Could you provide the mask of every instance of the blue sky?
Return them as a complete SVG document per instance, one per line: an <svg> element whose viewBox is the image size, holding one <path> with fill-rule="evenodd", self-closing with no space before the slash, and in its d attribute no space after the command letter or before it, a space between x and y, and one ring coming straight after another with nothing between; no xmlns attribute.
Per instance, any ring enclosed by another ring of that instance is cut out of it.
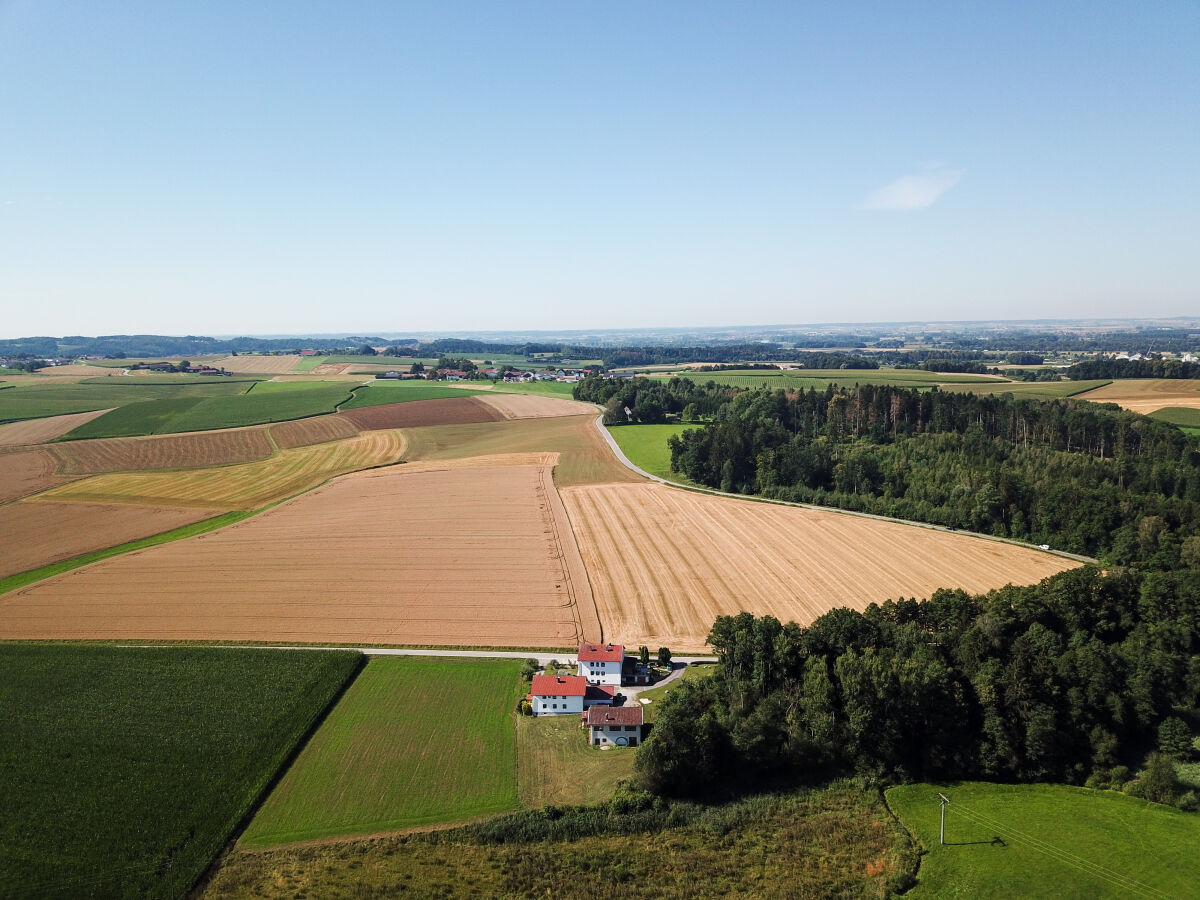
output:
<svg viewBox="0 0 1200 900"><path fill-rule="evenodd" d="M140 332L205 334L632 327L843 321L1200 315L1200 3L1186 2L864 4L738 3L171 3L0 1L0 294L3 335Z"/></svg>

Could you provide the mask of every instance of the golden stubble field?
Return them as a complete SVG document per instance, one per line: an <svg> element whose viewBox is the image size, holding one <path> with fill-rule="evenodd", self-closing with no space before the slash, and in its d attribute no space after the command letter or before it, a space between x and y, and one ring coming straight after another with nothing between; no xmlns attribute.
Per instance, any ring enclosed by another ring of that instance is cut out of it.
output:
<svg viewBox="0 0 1200 900"><path fill-rule="evenodd" d="M1148 414L1167 407L1200 409L1200 380L1190 379L1120 379L1091 391L1078 395L1074 398L1103 403L1114 403L1130 411L1142 414Z"/></svg>
<svg viewBox="0 0 1200 900"><path fill-rule="evenodd" d="M547 465L464 465L446 461L347 475L245 522L205 535L120 556L37 583L0 598L0 639L99 638L567 647L601 638L586 574ZM491 461L525 463L526 457L508 457Z"/></svg>
<svg viewBox="0 0 1200 900"><path fill-rule="evenodd" d="M634 645L667 646L679 650L703 651L714 617L746 611L805 624L833 608L844 606L862 610L870 603L898 597L926 597L939 587L959 587L977 593L1009 583L1028 584L1078 565L1051 554L962 535L843 514L711 496L651 483L568 487L561 491L588 570L606 637Z"/></svg>

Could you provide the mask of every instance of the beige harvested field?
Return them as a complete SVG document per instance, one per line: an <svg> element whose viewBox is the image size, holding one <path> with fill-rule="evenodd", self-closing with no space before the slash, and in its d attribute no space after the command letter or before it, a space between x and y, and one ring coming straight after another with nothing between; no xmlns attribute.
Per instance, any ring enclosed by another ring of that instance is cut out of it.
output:
<svg viewBox="0 0 1200 900"><path fill-rule="evenodd" d="M450 465L438 470L408 471L406 466L346 476L249 520L211 533L109 559L23 588L0 598L0 639L166 639L566 647L601 637L581 560L547 466L530 465L479 467Z"/></svg>
<svg viewBox="0 0 1200 900"><path fill-rule="evenodd" d="M1128 410L1142 414L1148 414L1160 409L1170 407L1200 409L1200 380L1190 379L1120 379L1091 391L1078 395L1074 398L1103 403L1115 403Z"/></svg>
<svg viewBox="0 0 1200 900"><path fill-rule="evenodd" d="M23 540L0 540L0 577L26 571L84 554L164 532L217 515L219 510L152 507L119 504L115 505L24 501L0 506L0 533L7 535L23 535Z"/></svg>
<svg viewBox="0 0 1200 900"><path fill-rule="evenodd" d="M590 413L594 416L596 412L593 406L572 400L531 394L503 393L497 390L479 396L479 400L497 409L506 419L572 416Z"/></svg>
<svg viewBox="0 0 1200 900"><path fill-rule="evenodd" d="M442 399L419 400L344 410L339 415L344 416L360 429L367 430L386 428L409 428L439 425L464 424L498 421L504 418L500 412L472 396Z"/></svg>
<svg viewBox="0 0 1200 900"><path fill-rule="evenodd" d="M284 374L292 372L301 359L298 355L264 356L247 355L225 357L210 364L216 368L222 368L229 372L236 374Z"/></svg>
<svg viewBox="0 0 1200 900"><path fill-rule="evenodd" d="M360 431L350 420L339 414L330 414L289 421L271 426L270 435L280 449L288 449L312 445L352 437Z"/></svg>
<svg viewBox="0 0 1200 900"><path fill-rule="evenodd" d="M702 650L715 616L747 611L805 624L834 607L864 609L870 602L902 597L926 597L939 587L959 587L976 593L1011 583L1030 584L1079 564L1050 554L957 534L831 512L781 506L693 493L655 483L569 487L561 492L588 570L605 633L628 644Z"/></svg>
<svg viewBox="0 0 1200 900"><path fill-rule="evenodd" d="M338 375L347 374L350 368L350 364L346 363L324 363L317 366L310 371L314 374L321 375Z"/></svg>
<svg viewBox="0 0 1200 900"><path fill-rule="evenodd" d="M44 374L56 376L73 376L92 377L113 374L113 370L109 368L84 364L72 364L67 365L43 367L37 370L39 374Z"/></svg>
<svg viewBox="0 0 1200 900"><path fill-rule="evenodd" d="M407 443L401 431L370 431L350 439L282 451L268 459L237 465L164 472L140 472L98 475L65 485L43 495L48 499L106 503L126 503L230 509L252 509L289 497L318 485L332 477L361 469L391 464L402 459Z"/></svg>
<svg viewBox="0 0 1200 900"><path fill-rule="evenodd" d="M60 485L71 479L57 474L58 462L42 448L27 449L0 453L0 504ZM4 540L11 540L11 535L5 535Z"/></svg>
<svg viewBox="0 0 1200 900"><path fill-rule="evenodd" d="M56 444L46 449L60 462L59 473L89 475L102 473L209 467L251 462L268 458L274 451L263 427L252 427L159 436L119 438L104 438Z"/></svg>
<svg viewBox="0 0 1200 900"><path fill-rule="evenodd" d="M448 425L411 429L406 432L410 442L407 459L412 460L462 459L473 456L502 453L547 451L559 453L559 461L554 470L554 482L561 487L565 485L644 481L618 461L594 424L595 414L593 415L514 420L478 424Z"/></svg>
<svg viewBox="0 0 1200 900"><path fill-rule="evenodd" d="M78 413L53 416L16 422L0 426L0 447L10 447L43 443L54 439L112 410L104 409Z"/></svg>

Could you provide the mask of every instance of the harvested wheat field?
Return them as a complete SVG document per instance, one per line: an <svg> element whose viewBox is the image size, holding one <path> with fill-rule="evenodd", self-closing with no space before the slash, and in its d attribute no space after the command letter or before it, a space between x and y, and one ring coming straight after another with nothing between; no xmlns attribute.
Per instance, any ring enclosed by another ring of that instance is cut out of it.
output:
<svg viewBox="0 0 1200 900"><path fill-rule="evenodd" d="M250 427L157 436L118 438L102 438L56 444L46 449L60 462L59 473L88 475L101 473L209 467L249 462L269 458L274 451L263 427Z"/></svg>
<svg viewBox="0 0 1200 900"><path fill-rule="evenodd" d="M15 591L0 598L0 638L107 638L566 647L601 638L583 566L546 466L448 467L438 471L407 471L405 467L349 475L244 522L207 534L109 559Z"/></svg>
<svg viewBox="0 0 1200 900"><path fill-rule="evenodd" d="M389 428L405 428L455 424L465 424L498 421L504 418L500 412L472 396L442 399L418 400L344 410L339 415L344 416L360 429L365 430Z"/></svg>
<svg viewBox="0 0 1200 900"><path fill-rule="evenodd" d="M284 374L292 372L301 359L299 355L290 355L270 356L240 355L224 357L209 364L216 368L222 369L235 374Z"/></svg>
<svg viewBox="0 0 1200 900"><path fill-rule="evenodd" d="M57 376L69 376L96 377L119 374L121 370L114 371L112 368L85 364L68 364L70 365L52 366L44 367L37 370L38 374Z"/></svg>
<svg viewBox="0 0 1200 900"><path fill-rule="evenodd" d="M1011 583L1030 584L1079 564L1050 554L967 536L843 514L704 495L655 484L566 487L562 492L587 568L605 632L629 644L702 651L715 616L747 611L805 624L836 606L864 609L870 602L902 597L926 597L939 587L960 587L976 593Z"/></svg>
<svg viewBox="0 0 1200 900"><path fill-rule="evenodd" d="M348 419L338 413L293 420L270 426L270 435L280 449L289 449L308 446L353 437L359 433L359 429Z"/></svg>
<svg viewBox="0 0 1200 900"><path fill-rule="evenodd" d="M346 440L281 451L269 459L237 465L165 472L143 472L96 475L48 492L44 498L99 503L123 503L232 509L254 509L314 487L332 477L361 469L397 463L404 455L406 440L400 431L372 431Z"/></svg>
<svg viewBox="0 0 1200 900"><path fill-rule="evenodd" d="M1103 403L1115 403L1132 412L1147 414L1166 407L1200 409L1200 380L1190 379L1121 379L1079 395L1074 398Z"/></svg>
<svg viewBox="0 0 1200 900"><path fill-rule="evenodd" d="M42 448L0 452L0 504L60 485L71 479L57 474L58 462ZM4 540L11 540L11 536L6 535Z"/></svg>
<svg viewBox="0 0 1200 900"><path fill-rule="evenodd" d="M412 460L461 459L472 456L501 453L545 451L559 453L559 461L554 470L554 481L560 487L566 485L642 481L640 477L619 462L594 424L594 412L583 416L569 416L535 419L511 420L479 424L451 425L411 429L406 432L410 442L407 459Z"/></svg>
<svg viewBox="0 0 1200 900"><path fill-rule="evenodd" d="M22 535L24 539L0 541L0 577L26 571L84 554L164 532L217 515L221 510L153 507L118 504L114 505L26 501L0 506L0 533Z"/></svg>
<svg viewBox="0 0 1200 900"><path fill-rule="evenodd" d="M590 413L596 415L594 406L567 399L530 394L505 393L493 391L479 396L479 400L497 409L505 419L572 416Z"/></svg>
<svg viewBox="0 0 1200 900"><path fill-rule="evenodd" d="M0 426L0 447L10 447L43 443L54 439L112 410L104 409L21 421Z"/></svg>

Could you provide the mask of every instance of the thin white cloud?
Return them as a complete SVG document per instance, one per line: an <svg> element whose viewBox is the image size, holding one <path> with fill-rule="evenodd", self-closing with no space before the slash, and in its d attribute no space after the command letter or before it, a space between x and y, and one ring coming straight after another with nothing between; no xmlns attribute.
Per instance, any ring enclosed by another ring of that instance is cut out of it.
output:
<svg viewBox="0 0 1200 900"><path fill-rule="evenodd" d="M947 169L939 167L917 174L903 176L874 191L863 201L861 208L869 210L915 210L929 207L958 182L965 172L960 169Z"/></svg>

